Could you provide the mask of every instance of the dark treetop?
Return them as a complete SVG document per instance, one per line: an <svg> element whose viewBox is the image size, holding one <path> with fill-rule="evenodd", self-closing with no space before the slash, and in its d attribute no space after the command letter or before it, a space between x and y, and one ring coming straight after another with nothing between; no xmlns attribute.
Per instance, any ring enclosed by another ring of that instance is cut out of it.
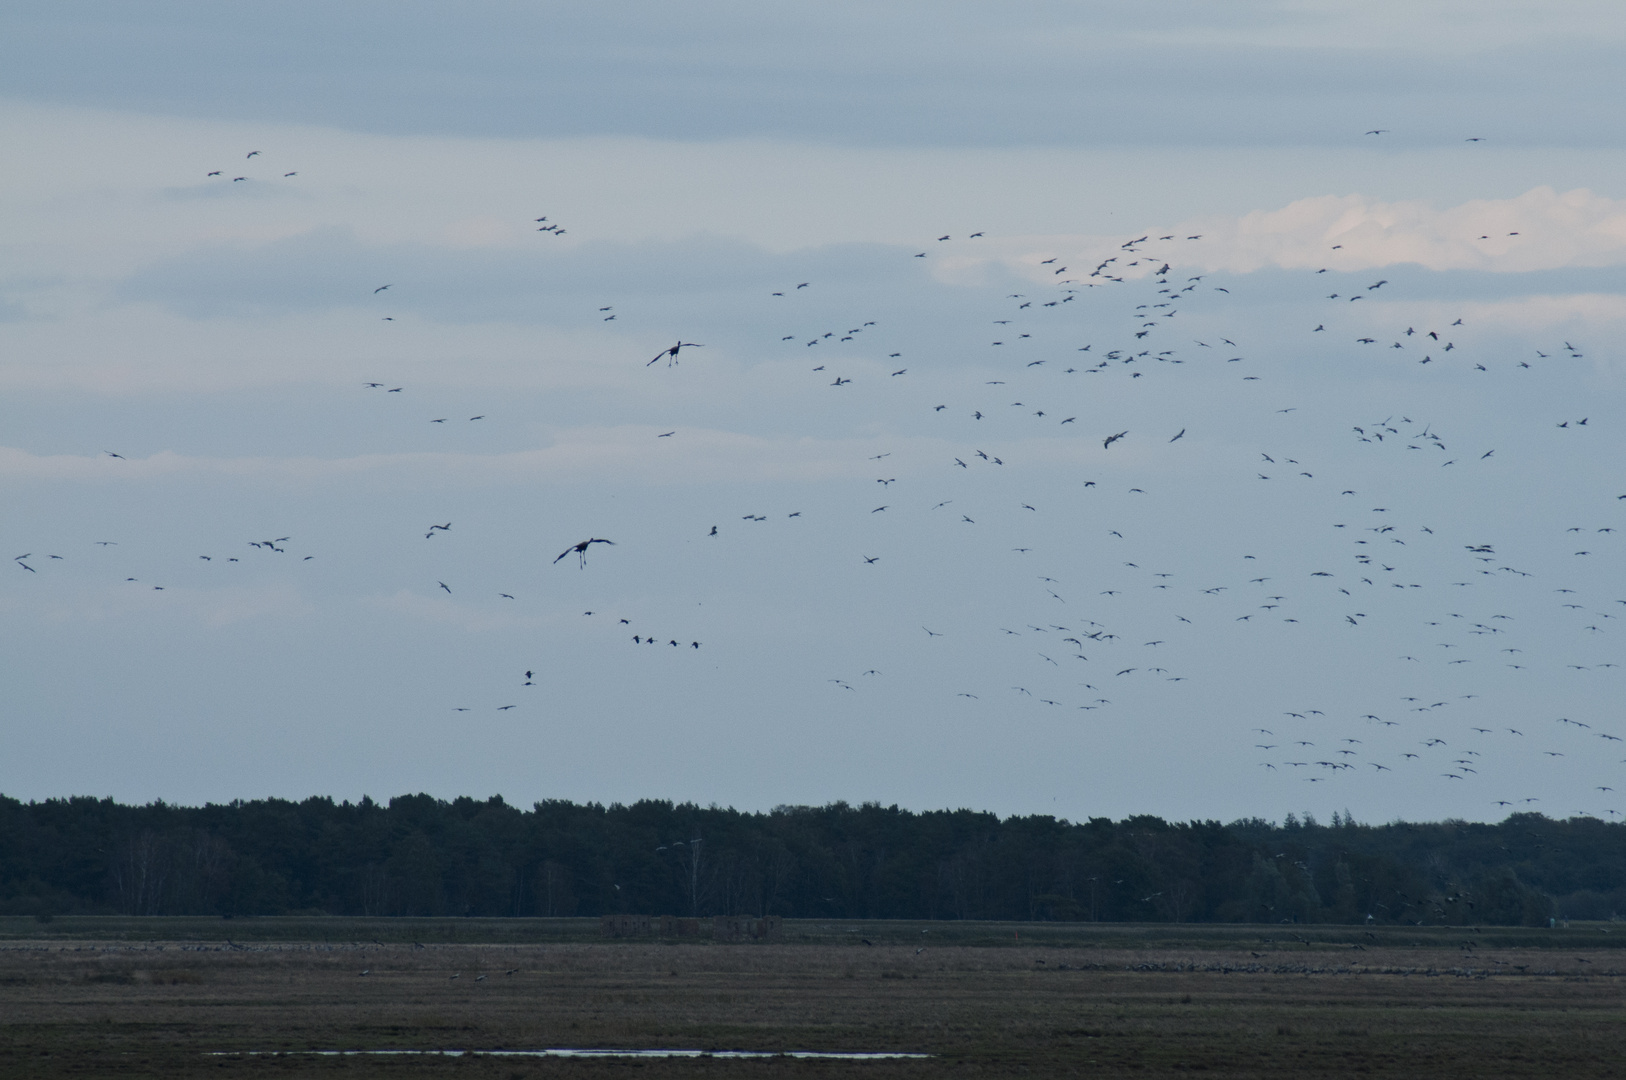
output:
<svg viewBox="0 0 1626 1080"><path fill-rule="evenodd" d="M1151 816L1073 823L1043 816L1005 818L969 810L914 812L873 804L778 808L765 814L652 800L606 806L548 800L523 811L502 801L411 795L385 803L263 800L190 808L156 803L139 807L85 797L27 803L0 797L0 914L98 913L557 916L626 912L681 915L776 914L786 917L1535 925L1554 917L1607 918L1626 907L1626 826L1581 817L1560 821L1525 812L1500 822L1363 825L1335 813L1331 825L1304 820L1170 823Z"/></svg>

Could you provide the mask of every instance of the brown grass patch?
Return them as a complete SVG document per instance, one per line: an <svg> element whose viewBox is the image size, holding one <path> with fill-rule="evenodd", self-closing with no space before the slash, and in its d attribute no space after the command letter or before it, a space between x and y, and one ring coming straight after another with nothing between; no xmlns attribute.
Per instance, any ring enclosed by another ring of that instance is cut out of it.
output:
<svg viewBox="0 0 1626 1080"><path fill-rule="evenodd" d="M1455 937L1423 933L1349 949L1347 944L1263 941L1258 929L1233 929L1234 942L1157 943L1170 929L1149 927L1147 945L1129 948L1121 937L1028 944L1041 934L1022 926L1022 944L921 945L918 925L886 936L866 927L873 948L826 935L780 944L562 941L431 944L291 940L225 944L52 939L0 943L0 1073L17 1080L62 1076L342 1075L355 1077L856 1076L867 1078L1021 1075L1291 1077L1601 1077L1615 1075L1626 1056L1626 966L1616 950L1553 940L1551 949L1477 933L1472 956ZM206 1057L208 1051L301 1051L317 1049L530 1049L556 1046L928 1052L932 1062L592 1061L461 1058Z"/></svg>

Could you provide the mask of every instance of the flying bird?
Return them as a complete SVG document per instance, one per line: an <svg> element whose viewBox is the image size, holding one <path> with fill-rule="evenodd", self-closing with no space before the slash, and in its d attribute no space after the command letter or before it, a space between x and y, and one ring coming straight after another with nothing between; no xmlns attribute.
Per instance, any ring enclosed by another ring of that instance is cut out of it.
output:
<svg viewBox="0 0 1626 1080"><path fill-rule="evenodd" d="M585 569L585 555L590 545L596 543L601 543L614 546L615 542L607 539L599 538L590 538L569 547L553 560L554 565L573 552L578 554L581 567Z"/></svg>
<svg viewBox="0 0 1626 1080"><path fill-rule="evenodd" d="M688 343L680 341L672 346L662 350L650 361L645 366L650 366L664 357L668 359L668 366L675 364L682 348L704 347L701 343Z"/></svg>

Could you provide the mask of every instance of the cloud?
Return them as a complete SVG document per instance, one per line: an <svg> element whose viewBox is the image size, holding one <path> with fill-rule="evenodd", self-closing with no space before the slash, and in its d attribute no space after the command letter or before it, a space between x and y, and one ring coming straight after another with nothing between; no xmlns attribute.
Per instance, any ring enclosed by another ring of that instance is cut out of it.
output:
<svg viewBox="0 0 1626 1080"><path fill-rule="evenodd" d="M829 440L795 436L771 438L720 430L684 428L680 438L660 439L659 429L639 426L560 429L547 447L496 454L423 452L365 454L339 458L297 457L201 457L167 451L119 460L106 456L36 454L19 448L0 447L0 480L18 483L146 483L178 478L303 484L365 478L370 484L432 485L499 484L518 482L568 482L612 476L623 481L669 484L723 481L811 481L868 474L865 458L879 446L897 448L897 438ZM928 442L941 459L950 445L915 439L917 455Z"/></svg>
<svg viewBox="0 0 1626 1080"><path fill-rule="evenodd" d="M141 107L184 115L287 120L393 133L459 132L531 137L619 134L696 139L787 136L821 142L955 145L1329 142L1370 127L1372 114L1427 118L1430 128L1456 130L1494 116L1513 139L1620 140L1622 121L1609 110L1521 107L1534 98L1608 101L1618 96L1618 21L1608 3L1519 4L1435 5L1256 0L1217 4L1180 0L1154 5L1029 3L996 7L966 2L826 3L815 9L709 0L678 6L650 2L535 7L494 0L466 3L452 21L432 6L287 2L263 10L132 0L21 6L0 43L0 92L57 102ZM368 41L364 56L347 43Z"/></svg>
<svg viewBox="0 0 1626 1080"><path fill-rule="evenodd" d="M996 263L1037 283L1092 282L1092 271L1104 260L1113 260L1106 272L1129 278L1146 277L1166 260L1177 267L1246 274L1266 269L1322 269L1350 272L1410 264L1434 271L1468 270L1504 274L1626 265L1626 202L1579 189L1562 193L1540 186L1512 199L1476 199L1443 209L1422 200L1387 202L1359 195L1309 197L1275 210L1256 210L1237 217L1211 217L1111 236L1061 234L992 238L984 254L960 252L933 267L941 281L975 283L987 267ZM1125 244L1139 237L1150 237L1130 251ZM1067 275L1058 279L1057 267L1067 267Z"/></svg>
<svg viewBox="0 0 1626 1080"><path fill-rule="evenodd" d="M155 303L194 319L241 317L311 310L361 309L373 316L410 314L447 322L503 320L599 325L599 303L634 295L646 304L666 300L689 305L706 295L748 293L766 301L769 283L783 287L797 274L837 278L847 285L880 283L898 263L897 253L880 245L840 245L780 256L743 242L704 235L631 244L600 241L562 247L550 238L534 239L530 250L491 246L515 225L477 216L449 223L442 244L365 242L348 229L327 227L262 244L208 245L145 265L120 283L117 295L126 302ZM373 292L380 284L393 286L387 296Z"/></svg>
<svg viewBox="0 0 1626 1080"><path fill-rule="evenodd" d="M401 452L332 457L301 456L204 457L166 451L118 460L103 456L37 454L13 447L0 447L0 486L205 484L222 481L238 491L249 485L304 489L320 486L363 484L370 493L593 482L657 485L664 488L721 484L812 484L858 480L873 482L877 453L886 455L885 473L894 477L939 477L958 458L971 461L978 450L1007 463L1047 472L1144 462L1135 442L1104 451L1099 434L1076 427L1057 428L1055 436L987 432L968 449L967 442L886 429L833 439L801 435L763 436L727 430L687 427L664 439L661 427L621 425L568 428L554 431L547 446L503 453Z"/></svg>
<svg viewBox="0 0 1626 1080"><path fill-rule="evenodd" d="M40 617L49 624L96 623L135 617L146 621L158 616L179 616L214 630L238 623L273 618L301 618L315 614L318 608L297 586L288 582L272 582L263 585L201 589L170 585L160 590L143 583L83 591L65 597L58 593L40 603ZM22 605L14 602L11 607L19 610Z"/></svg>
<svg viewBox="0 0 1626 1080"><path fill-rule="evenodd" d="M1580 325L1593 329L1619 327L1626 322L1626 295L1592 293L1564 295L1532 295L1488 303L1470 303L1462 306L1463 318L1477 326L1526 331L1538 331Z"/></svg>
<svg viewBox="0 0 1626 1080"><path fill-rule="evenodd" d="M426 595L402 588L389 596L372 597L364 601L365 606L418 622L451 625L472 633L493 631L530 630L557 626L561 621L557 616L551 617L518 615L480 608L455 600L449 593Z"/></svg>
<svg viewBox="0 0 1626 1080"><path fill-rule="evenodd" d="M1432 270L1472 269L1511 273L1571 267L1617 265L1626 261L1626 201L1607 198L1583 189L1562 193L1542 186L1510 200L1477 199L1441 211L1422 201L1382 202L1357 196L1328 196L1299 200L1278 211L1250 213L1234 224L1215 223L1205 265L1244 273L1265 266L1354 270L1410 263Z"/></svg>

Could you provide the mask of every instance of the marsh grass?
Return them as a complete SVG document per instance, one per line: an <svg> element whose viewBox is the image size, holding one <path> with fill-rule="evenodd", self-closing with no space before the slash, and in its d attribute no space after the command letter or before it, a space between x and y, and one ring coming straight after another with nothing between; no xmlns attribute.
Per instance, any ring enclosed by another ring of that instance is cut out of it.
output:
<svg viewBox="0 0 1626 1080"><path fill-rule="evenodd" d="M995 926L961 928L960 944L938 924L817 925L775 944L585 940L574 932L543 942L519 940L512 929L484 942L465 924L454 943L426 934L329 933L313 939L232 933L232 939L170 936L153 920L139 937L67 937L74 920L61 918L41 936L0 941L0 1070L6 1077L307 1075L363 1077L860 1076L867 1078L966 1076L1467 1077L1616 1077L1626 1056L1626 955L1602 926L1571 935L1457 930L1374 936L1347 927L1286 934L1255 926L1188 931L1165 926L1064 934ZM929 1052L933 1061L522 1060L486 1057L416 1058L208 1057L205 1053L329 1049L527 1049L585 1047Z"/></svg>

